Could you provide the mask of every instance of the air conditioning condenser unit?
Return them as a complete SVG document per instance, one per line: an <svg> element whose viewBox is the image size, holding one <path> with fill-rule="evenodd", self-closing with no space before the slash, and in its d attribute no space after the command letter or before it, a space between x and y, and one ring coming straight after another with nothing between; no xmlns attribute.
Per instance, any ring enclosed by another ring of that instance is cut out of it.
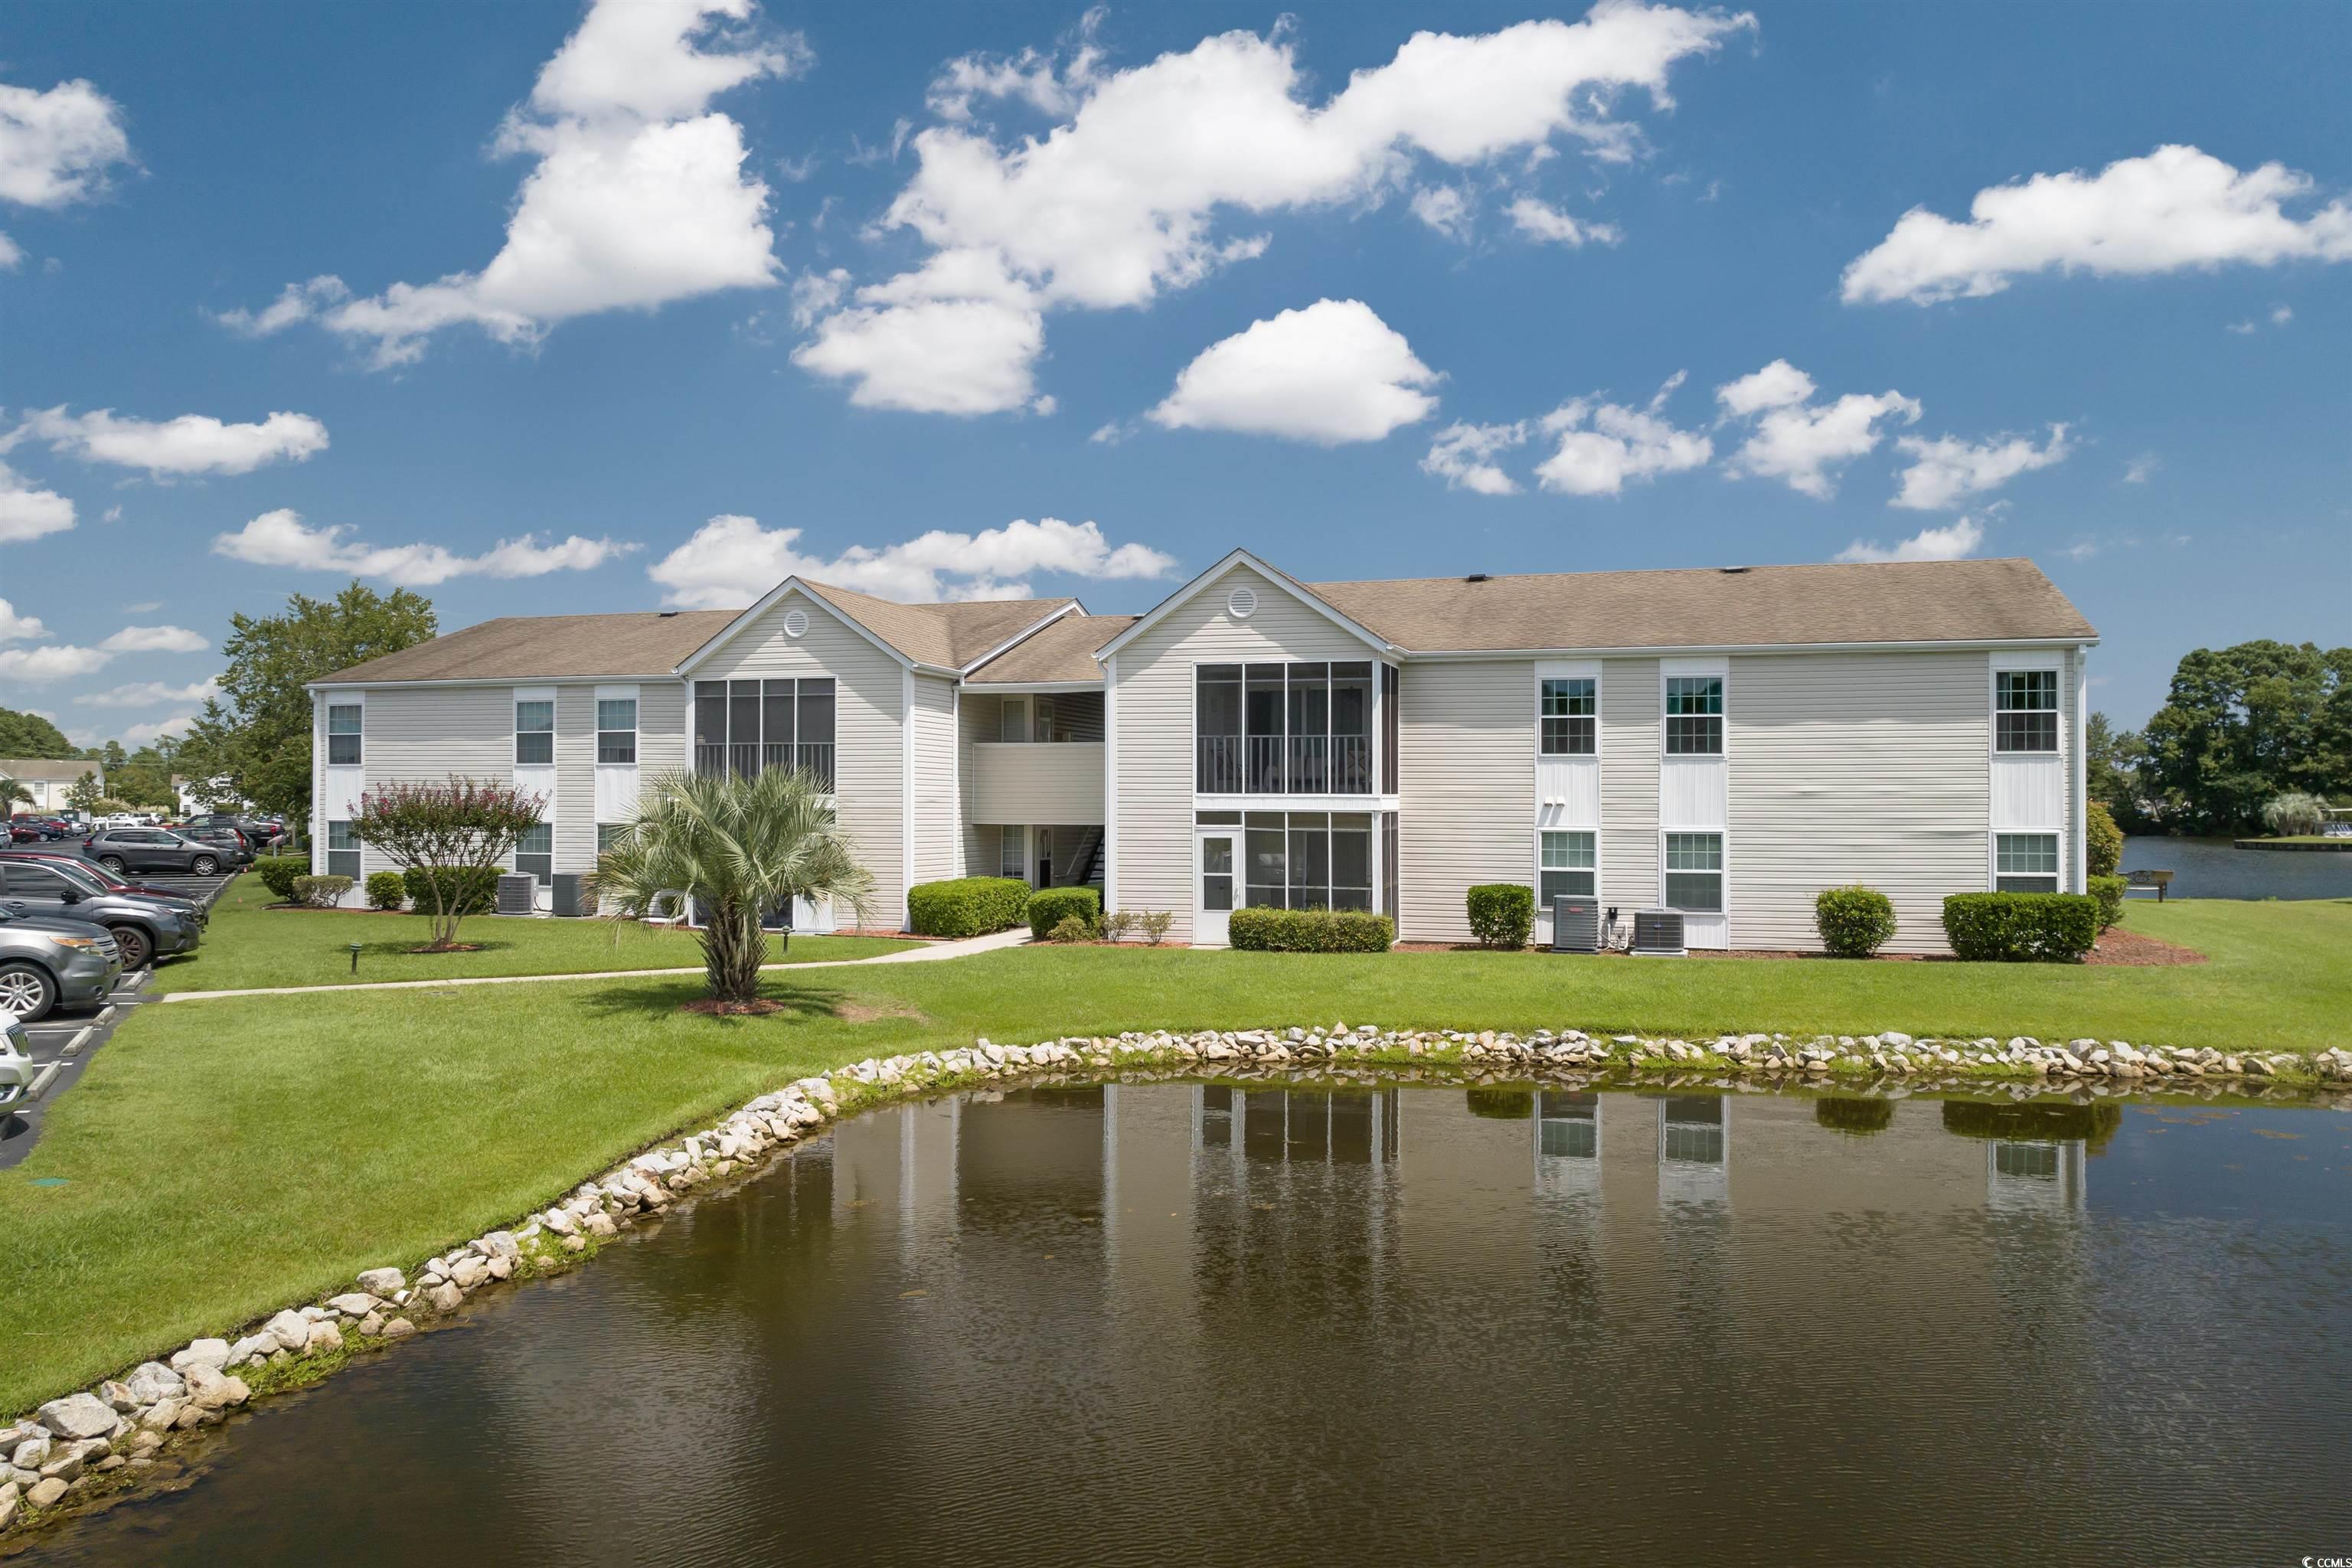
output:
<svg viewBox="0 0 2352 1568"><path fill-rule="evenodd" d="M1596 899L1562 896L1553 899L1551 951L1562 952L1596 952L1600 946L1600 913Z"/></svg>
<svg viewBox="0 0 2352 1568"><path fill-rule="evenodd" d="M503 915L528 915L535 912L536 877L530 874L501 874L497 879L495 896L495 912Z"/></svg>
<svg viewBox="0 0 2352 1568"><path fill-rule="evenodd" d="M1634 956L1685 956L1684 915L1678 910L1635 910L1632 952Z"/></svg>

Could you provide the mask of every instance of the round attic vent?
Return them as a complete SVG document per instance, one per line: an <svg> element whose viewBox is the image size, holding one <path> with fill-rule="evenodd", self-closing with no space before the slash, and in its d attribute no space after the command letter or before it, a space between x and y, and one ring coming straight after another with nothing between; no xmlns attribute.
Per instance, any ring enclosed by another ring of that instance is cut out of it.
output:
<svg viewBox="0 0 2352 1568"><path fill-rule="evenodd" d="M793 608L787 611L783 618L783 628L789 637L796 638L803 637L808 629L809 622L805 612L798 608Z"/></svg>
<svg viewBox="0 0 2352 1568"><path fill-rule="evenodd" d="M1257 606L1257 598L1253 588L1244 585L1235 587L1229 595L1228 609L1234 618L1244 619L1250 616Z"/></svg>

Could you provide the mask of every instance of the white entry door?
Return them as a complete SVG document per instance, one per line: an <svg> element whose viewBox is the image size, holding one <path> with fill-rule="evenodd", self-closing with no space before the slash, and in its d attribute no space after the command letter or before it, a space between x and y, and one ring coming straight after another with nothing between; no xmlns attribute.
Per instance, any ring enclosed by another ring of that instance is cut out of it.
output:
<svg viewBox="0 0 2352 1568"><path fill-rule="evenodd" d="M1199 874L1193 923L1193 942L1196 946L1225 946L1228 942L1229 915L1234 905L1236 890L1236 833L1227 831L1202 835L1199 840Z"/></svg>

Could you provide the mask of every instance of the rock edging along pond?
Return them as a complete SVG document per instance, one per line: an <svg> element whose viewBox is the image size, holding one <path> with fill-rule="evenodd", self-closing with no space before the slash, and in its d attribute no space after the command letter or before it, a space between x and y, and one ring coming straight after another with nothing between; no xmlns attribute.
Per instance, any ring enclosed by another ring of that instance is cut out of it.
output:
<svg viewBox="0 0 2352 1568"><path fill-rule="evenodd" d="M1333 1026L1063 1038L1024 1047L992 1044L863 1061L753 1099L713 1126L638 1154L524 1219L405 1268L391 1265L362 1270L349 1289L320 1301L289 1306L235 1335L202 1339L0 1428L0 1530L30 1528L156 1478L173 1446L257 1398L315 1382L362 1351L385 1348L493 1285L564 1269L637 1219L656 1216L692 1192L744 1173L844 1115L891 1100L1039 1075L1154 1068L1224 1077L1373 1067L1493 1083L1499 1075L1581 1085L1603 1079L1732 1089L1808 1085L1906 1095L1925 1089L2003 1089L2017 1100L2059 1089L2079 1101L2155 1087L2179 1093L2284 1096L2352 1089L2352 1050L2335 1047L2308 1056L2134 1047L2129 1042L1922 1039L1895 1030L1864 1037L1723 1036L1711 1042L1542 1029L1524 1037L1507 1032L1401 1031Z"/></svg>

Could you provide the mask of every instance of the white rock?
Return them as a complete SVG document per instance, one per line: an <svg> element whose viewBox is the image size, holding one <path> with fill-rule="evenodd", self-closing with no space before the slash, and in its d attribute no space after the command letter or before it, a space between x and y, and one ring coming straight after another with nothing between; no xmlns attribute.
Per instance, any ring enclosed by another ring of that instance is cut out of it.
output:
<svg viewBox="0 0 2352 1568"><path fill-rule="evenodd" d="M372 1294L356 1292L344 1294L330 1299L327 1304L337 1311L350 1317L364 1317L379 1305L377 1298Z"/></svg>
<svg viewBox="0 0 2352 1568"><path fill-rule="evenodd" d="M386 1267L362 1270L357 1277L357 1283L361 1289L379 1297L389 1297L404 1289L407 1284L404 1272L398 1268Z"/></svg>
<svg viewBox="0 0 2352 1568"><path fill-rule="evenodd" d="M192 1365L205 1364L216 1371L226 1363L230 1349L228 1342L219 1339L198 1339L182 1350L173 1353L170 1360L170 1368L184 1375Z"/></svg>
<svg viewBox="0 0 2352 1568"><path fill-rule="evenodd" d="M518 1240L512 1233L503 1230L496 1230L487 1234L473 1244L485 1257L500 1258L512 1261L520 1258L520 1250Z"/></svg>
<svg viewBox="0 0 2352 1568"><path fill-rule="evenodd" d="M37 1412L38 1421L51 1432L70 1440L111 1435L116 1426L117 1415L107 1404L89 1393L77 1393L41 1405Z"/></svg>
<svg viewBox="0 0 2352 1568"><path fill-rule="evenodd" d="M459 1261L452 1270L450 1278L460 1289L471 1289L488 1275L488 1264L484 1258L469 1257Z"/></svg>
<svg viewBox="0 0 2352 1568"><path fill-rule="evenodd" d="M231 1354L226 1365L230 1367L241 1366L252 1362L266 1359L271 1352L279 1348L276 1336L266 1331L240 1338L232 1347Z"/></svg>
<svg viewBox="0 0 2352 1568"><path fill-rule="evenodd" d="M197 1410L215 1410L234 1403L232 1384L242 1388L241 1383L208 1367L197 1366L190 1369L187 1374L190 1389L189 1403Z"/></svg>
<svg viewBox="0 0 2352 1568"><path fill-rule="evenodd" d="M133 1398L142 1405L150 1405L163 1399L179 1397L186 1392L186 1382L182 1375L163 1364L150 1361L138 1366L125 1382Z"/></svg>
<svg viewBox="0 0 2352 1568"><path fill-rule="evenodd" d="M299 1352L304 1348L309 1339L310 1324L299 1312L289 1309L277 1313L264 1325L263 1331L269 1335L280 1347L290 1352Z"/></svg>
<svg viewBox="0 0 2352 1568"><path fill-rule="evenodd" d="M344 1342L341 1331L334 1322L322 1321L311 1324L304 1352L310 1353L341 1349Z"/></svg>

